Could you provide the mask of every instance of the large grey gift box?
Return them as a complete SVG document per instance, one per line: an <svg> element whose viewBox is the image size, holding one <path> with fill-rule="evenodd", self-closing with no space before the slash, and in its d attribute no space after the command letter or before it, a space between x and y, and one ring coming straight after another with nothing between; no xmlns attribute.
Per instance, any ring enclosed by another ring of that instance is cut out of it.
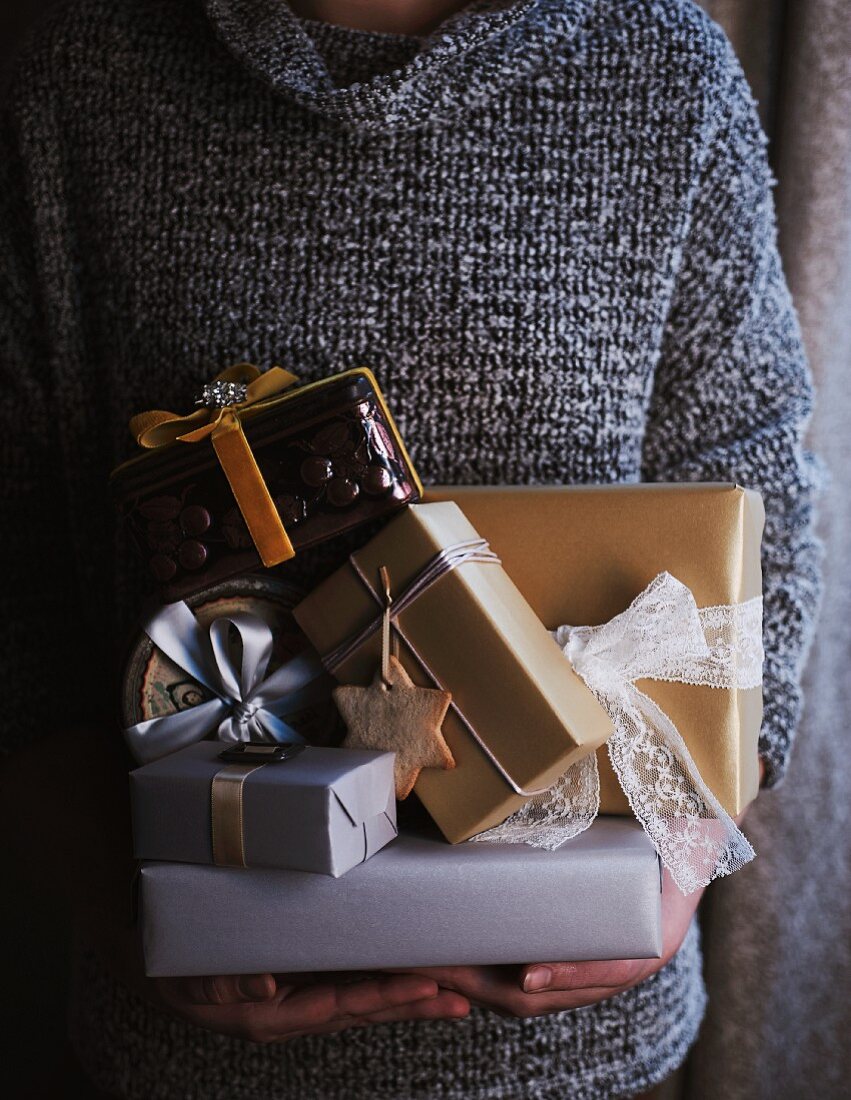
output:
<svg viewBox="0 0 851 1100"><path fill-rule="evenodd" d="M309 747L288 761L267 764L246 776L242 792L242 830L247 867L273 867L338 876L370 857L396 836L396 808L392 753ZM228 766L217 757L227 746L220 742L202 741L130 772L135 857L198 864L213 864L211 792L212 777ZM246 879L247 870L234 871L237 880Z"/></svg>
<svg viewBox="0 0 851 1100"><path fill-rule="evenodd" d="M536 961L660 957L662 944L660 867L655 851L638 823L627 818L600 818L584 833L553 853L527 846L468 842L452 846L437 836L402 835L391 845L339 881L293 871L236 870L150 862L141 868L141 918L147 975L153 976L370 969L457 964L527 963Z"/></svg>

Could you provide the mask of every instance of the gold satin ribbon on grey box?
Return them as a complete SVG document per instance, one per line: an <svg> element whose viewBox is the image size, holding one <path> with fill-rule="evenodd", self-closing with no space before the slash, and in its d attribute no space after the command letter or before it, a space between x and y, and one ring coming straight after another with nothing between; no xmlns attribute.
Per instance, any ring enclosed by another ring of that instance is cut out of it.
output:
<svg viewBox="0 0 851 1100"><path fill-rule="evenodd" d="M266 766L265 762L245 765L241 764L228 764L213 777L211 785L211 835L214 865L246 867L243 819L243 792L245 781L248 775L260 768Z"/></svg>
<svg viewBox="0 0 851 1100"><path fill-rule="evenodd" d="M367 859L397 835L392 754L355 750L307 747L283 762L264 762L280 745L251 746L244 754L246 763L221 762L222 742L202 741L130 772L135 854L138 859L210 864L226 867L275 867L338 876Z"/></svg>

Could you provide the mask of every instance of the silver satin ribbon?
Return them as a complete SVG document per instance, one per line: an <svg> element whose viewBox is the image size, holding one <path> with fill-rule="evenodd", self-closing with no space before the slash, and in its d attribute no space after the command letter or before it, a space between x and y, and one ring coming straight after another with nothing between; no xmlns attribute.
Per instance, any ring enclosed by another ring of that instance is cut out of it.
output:
<svg viewBox="0 0 851 1100"><path fill-rule="evenodd" d="M320 701L329 692L319 657L311 652L300 654L266 676L273 649L273 636L270 627L258 617L241 611L215 620L205 630L186 603L181 601L158 608L142 626L154 644L194 680L208 689L215 698L182 711L142 721L124 730L132 754L144 764L212 735L224 742L255 741L270 743L302 743L305 739L282 717ZM231 657L229 641L230 628L236 628L243 646L238 668Z"/></svg>

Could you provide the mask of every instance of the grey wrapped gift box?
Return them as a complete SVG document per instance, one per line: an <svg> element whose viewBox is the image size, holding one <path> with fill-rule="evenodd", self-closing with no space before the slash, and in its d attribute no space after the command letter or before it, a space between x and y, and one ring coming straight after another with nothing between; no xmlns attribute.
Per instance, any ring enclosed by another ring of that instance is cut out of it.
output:
<svg viewBox="0 0 851 1100"><path fill-rule="evenodd" d="M242 789L241 808L245 864L249 867L283 868L340 876L375 853L397 835L392 753L309 747L290 760L265 765L246 775ZM213 777L228 766L217 758L226 746L220 742L202 741L130 772L135 857L198 864L213 864L211 789ZM248 872L243 869L233 871L237 880L245 879Z"/></svg>
<svg viewBox="0 0 851 1100"><path fill-rule="evenodd" d="M638 823L627 818L600 818L583 834L553 853L527 846L473 843L449 844L436 836L401 835L392 845L339 881L292 871L244 871L151 862L141 868L141 914L146 970L149 976L371 969L436 965L518 963L539 961L661 957L661 873L656 853Z"/></svg>

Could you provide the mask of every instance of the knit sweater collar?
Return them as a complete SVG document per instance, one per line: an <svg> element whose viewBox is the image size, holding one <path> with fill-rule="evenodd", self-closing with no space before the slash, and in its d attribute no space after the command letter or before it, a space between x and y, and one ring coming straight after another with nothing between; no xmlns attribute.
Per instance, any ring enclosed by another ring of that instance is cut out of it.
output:
<svg viewBox="0 0 851 1100"><path fill-rule="evenodd" d="M363 82L337 87L313 37L284 0L203 0L209 17L225 47L256 77L308 109L352 129L375 130L412 129L447 116L462 106L471 106L533 70L557 40L571 39L582 23L595 0L474 0L422 38L333 28L340 35L359 36L373 48L381 38L397 51L409 42L408 60Z"/></svg>

